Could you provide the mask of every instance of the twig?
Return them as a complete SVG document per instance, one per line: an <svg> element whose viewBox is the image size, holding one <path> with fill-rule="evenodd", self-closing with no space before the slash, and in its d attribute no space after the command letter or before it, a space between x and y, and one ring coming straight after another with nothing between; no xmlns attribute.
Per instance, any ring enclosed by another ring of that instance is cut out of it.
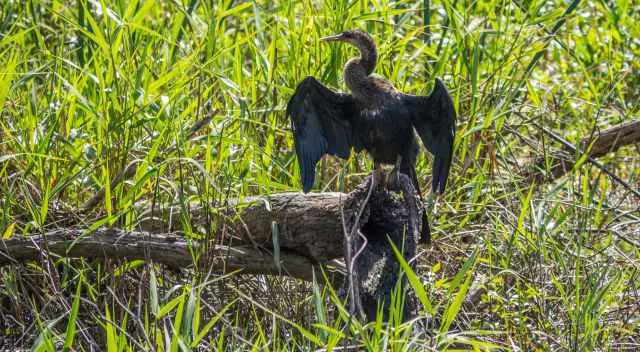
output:
<svg viewBox="0 0 640 352"><path fill-rule="evenodd" d="M355 261L365 247L367 242L366 239L361 247L357 252L355 256L352 256L352 241L355 235L359 230L360 219L369 201L375 187L376 183L374 178L377 171L374 171L369 179L367 195L360 205L359 209L354 220L352 227L349 233L345 233L345 265L349 268L348 273L348 292L353 306L357 311L363 321L365 316L360 295L358 283L358 274L354 265Z"/></svg>

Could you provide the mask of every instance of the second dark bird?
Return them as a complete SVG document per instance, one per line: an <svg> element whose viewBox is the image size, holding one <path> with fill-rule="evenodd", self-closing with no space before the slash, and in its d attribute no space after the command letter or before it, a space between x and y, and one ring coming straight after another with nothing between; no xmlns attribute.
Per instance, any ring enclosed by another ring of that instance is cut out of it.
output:
<svg viewBox="0 0 640 352"><path fill-rule="evenodd" d="M358 151L365 149L373 159L376 170L381 170L381 164L393 164L395 172L402 172L410 178L417 191L421 194L415 168L419 147L414 131L415 129L426 147L434 156L432 175L432 191L439 193L444 193L451 163L456 115L452 100L442 82L436 78L434 88L430 96L420 96L401 93L387 80L371 75L376 65L378 56L374 41L368 34L359 30L355 30L324 38L323 41L336 41L348 43L360 49L360 56L350 59L344 67L344 80L352 94L334 92L312 77L306 77L298 86L287 106L287 112L291 117L296 151L299 162L304 193L309 192L314 184L316 163L326 154L335 155L345 159L349 157L352 148ZM421 232L421 242L430 243L430 228L424 212L423 225Z"/></svg>

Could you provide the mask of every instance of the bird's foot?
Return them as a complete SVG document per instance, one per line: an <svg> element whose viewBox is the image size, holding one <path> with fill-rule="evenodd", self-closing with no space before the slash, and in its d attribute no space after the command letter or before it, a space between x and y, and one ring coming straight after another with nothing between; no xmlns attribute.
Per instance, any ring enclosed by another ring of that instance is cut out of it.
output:
<svg viewBox="0 0 640 352"><path fill-rule="evenodd" d="M400 169L402 164L402 160L403 160L402 156L398 156L395 163L394 167L392 170L387 176L385 184L387 190L394 191L398 192L402 190L402 187L400 177Z"/></svg>
<svg viewBox="0 0 640 352"><path fill-rule="evenodd" d="M400 179L400 172L399 168L394 168L391 172L387 174L385 184L387 190L392 191L396 191L396 192L401 190Z"/></svg>
<svg viewBox="0 0 640 352"><path fill-rule="evenodd" d="M385 180L385 178L383 170L378 168L376 168L372 171L371 176L372 184L371 186L374 190L383 185L383 180Z"/></svg>

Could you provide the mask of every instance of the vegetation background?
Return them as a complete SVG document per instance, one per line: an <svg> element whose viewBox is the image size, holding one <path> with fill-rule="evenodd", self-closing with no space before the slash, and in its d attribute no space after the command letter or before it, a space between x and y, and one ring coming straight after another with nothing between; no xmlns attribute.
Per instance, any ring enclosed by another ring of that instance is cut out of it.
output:
<svg viewBox="0 0 640 352"><path fill-rule="evenodd" d="M523 176L533 162L543 173L552 167L549 155L563 148L547 131L574 143L598 130L640 116L640 5L635 1L460 0L401 2L382 0L327 1L141 0L5 0L0 3L0 233L5 238L42 232L72 222L90 228L111 226L135 230L138 215L133 204L212 204L212 213L236 197L300 189L299 173L284 107L299 81L311 74L333 88L345 90L340 70L355 49L318 42L320 37L356 27L371 32L380 47L380 59L376 71L407 93L428 94L435 76L441 77L449 88L459 114L450 187L433 212L434 246L422 248L417 270L421 280L411 286L423 305L415 322L361 325L345 317L344 308L329 287L280 277L219 275L191 270L172 271L140 261L124 262L53 258L0 268L0 348L31 347L36 351L71 350L329 350L351 346L366 350L492 349L507 350L640 350L640 216L638 199L579 154L569 156L578 162L569 173L551 182L535 183ZM363 179L372 166L365 155L354 155L348 162L328 158L322 162L316 190L349 190ZM625 147L600 159L608 169L638 189L640 161L637 145ZM179 220L186 236L216 238L216 228L193 228L185 211ZM80 205L104 187L107 197L90 213L78 213ZM126 181L112 188L109 182L133 162L139 167ZM418 161L421 183L430 183L430 157L425 155ZM214 118L193 137L188 128L209 114Z"/></svg>

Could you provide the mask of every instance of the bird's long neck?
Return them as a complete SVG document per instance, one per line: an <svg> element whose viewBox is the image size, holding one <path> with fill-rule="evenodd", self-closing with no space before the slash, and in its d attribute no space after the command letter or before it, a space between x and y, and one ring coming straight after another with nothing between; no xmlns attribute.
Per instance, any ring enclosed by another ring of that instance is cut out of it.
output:
<svg viewBox="0 0 640 352"><path fill-rule="evenodd" d="M354 44L360 50L360 56L350 59L345 66L344 71L344 78L347 86L354 92L368 81L368 77L373 71L377 62L377 52L375 44L371 38L363 38L363 39Z"/></svg>

